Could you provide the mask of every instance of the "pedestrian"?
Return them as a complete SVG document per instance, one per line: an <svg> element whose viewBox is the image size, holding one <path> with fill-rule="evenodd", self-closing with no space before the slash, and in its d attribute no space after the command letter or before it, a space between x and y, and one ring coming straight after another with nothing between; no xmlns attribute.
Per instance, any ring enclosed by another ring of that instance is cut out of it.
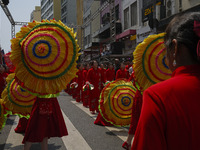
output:
<svg viewBox="0 0 200 150"><path fill-rule="evenodd" d="M88 107L89 105L89 91L90 93L89 89L85 90L85 92L82 88L83 92L82 91L83 95L83 99L82 97L83 101L83 105L84 107ZM87 78L87 73L90 68L89 62L88 64L87 62L84 66L83 74L84 86L86 84Z"/></svg>
<svg viewBox="0 0 200 150"><path fill-rule="evenodd" d="M120 68L120 63L119 59L115 59L114 63L115 61L115 68L114 66L115 71L115 75L116 73Z"/></svg>
<svg viewBox="0 0 200 150"><path fill-rule="evenodd" d="M58 103L57 98L37 98L34 104L31 112L30 117L22 143L26 145L24 145L24 150L29 150L33 142L40 142L41 144L42 150L47 150L48 148L48 139L51 137L60 137L68 135L67 129L62 115L60 107Z"/></svg>
<svg viewBox="0 0 200 150"><path fill-rule="evenodd" d="M103 63L101 63L100 66L99 71L100 69L101 77L101 91L103 89L106 78L106 70Z"/></svg>
<svg viewBox="0 0 200 150"><path fill-rule="evenodd" d="M88 82L94 86L94 88L91 92L90 90L90 94L89 107L91 114L95 114L95 110L97 112L99 112L98 107L98 102L100 94L101 88L101 73L98 67L98 65L97 61L93 60L91 64L92 68L88 71L87 76L87 82Z"/></svg>
<svg viewBox="0 0 200 150"><path fill-rule="evenodd" d="M126 141L123 143L122 147L127 150L130 150L131 149L131 145L133 138L135 134L135 133L138 123L141 111L143 99L142 101L142 95L140 90L138 88L135 95L134 102L132 108L131 121L128 134Z"/></svg>
<svg viewBox="0 0 200 150"><path fill-rule="evenodd" d="M200 149L199 138L200 140L200 122L199 118L200 110L199 108L200 104L200 64L200 12L195 12L191 13L186 13L176 16L168 25L166 29L165 42L167 53L167 60L170 70L173 71L171 79L153 85L143 92L143 102L142 109L138 125L136 131L132 147L132 150L196 150Z"/></svg>
<svg viewBox="0 0 200 150"><path fill-rule="evenodd" d="M77 74L78 78L77 76L76 81L78 85L78 87L76 89L76 102L80 102L83 101L82 98L82 89L84 84L83 73L84 66L81 62L79 65L79 72L78 70Z"/></svg>
<svg viewBox="0 0 200 150"><path fill-rule="evenodd" d="M113 66L114 65L110 63L109 66L109 67L106 71L106 81L113 81L115 78L115 71Z"/></svg>
<svg viewBox="0 0 200 150"><path fill-rule="evenodd" d="M128 79L129 79L129 72L125 69L125 65L123 61L121 64L121 65L120 69L117 71L115 79L123 78Z"/></svg>

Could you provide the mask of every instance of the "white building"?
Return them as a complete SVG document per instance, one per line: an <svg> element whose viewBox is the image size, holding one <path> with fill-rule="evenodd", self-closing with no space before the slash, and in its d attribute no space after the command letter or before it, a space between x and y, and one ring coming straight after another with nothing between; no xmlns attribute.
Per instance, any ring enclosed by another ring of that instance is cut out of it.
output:
<svg viewBox="0 0 200 150"><path fill-rule="evenodd" d="M69 25L76 25L77 23L77 18L76 14L77 16L76 9L76 0L61 0L61 20L64 24Z"/></svg>
<svg viewBox="0 0 200 150"><path fill-rule="evenodd" d="M49 20L54 18L54 19L58 21L59 20L61 20L61 0L41 0L41 19L45 19Z"/></svg>

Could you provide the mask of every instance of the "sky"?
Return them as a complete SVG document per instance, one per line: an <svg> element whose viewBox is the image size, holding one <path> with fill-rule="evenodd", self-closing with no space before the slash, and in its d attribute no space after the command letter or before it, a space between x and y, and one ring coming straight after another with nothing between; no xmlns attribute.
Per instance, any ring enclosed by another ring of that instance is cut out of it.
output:
<svg viewBox="0 0 200 150"><path fill-rule="evenodd" d="M30 16L31 12L35 9L35 6L40 6L40 0L9 0L8 8L14 20L14 21L19 22L30 22ZM10 44L11 36L11 26L10 22L4 12L0 6L0 8L0 44L3 49L4 49L5 53L6 53L11 50L10 49L11 43ZM19 32L21 26L15 26L15 33Z"/></svg>

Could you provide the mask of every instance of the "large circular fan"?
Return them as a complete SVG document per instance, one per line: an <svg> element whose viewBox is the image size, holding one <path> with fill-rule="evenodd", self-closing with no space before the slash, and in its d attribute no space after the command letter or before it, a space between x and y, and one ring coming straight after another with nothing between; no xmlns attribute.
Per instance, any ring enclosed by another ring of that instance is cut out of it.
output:
<svg viewBox="0 0 200 150"><path fill-rule="evenodd" d="M29 93L20 87L14 78L7 84L7 86L2 93L1 96L3 100L3 104L7 112L11 112L11 114L18 114L20 116L28 117L31 112L33 103L35 102L36 98L36 96L34 96ZM11 80L10 79L10 76L14 75L12 73L9 77L8 75L7 81Z"/></svg>
<svg viewBox="0 0 200 150"><path fill-rule="evenodd" d="M4 112L5 112L4 108L2 104L3 100L2 102L2 99L0 99L0 131L5 125L6 121L7 117L6 117Z"/></svg>
<svg viewBox="0 0 200 150"><path fill-rule="evenodd" d="M66 85L75 77L78 70L76 67L77 65L79 47L75 38L76 36L73 31L73 30L64 25L61 21L57 23L54 19L50 21L44 20L41 22L33 22L28 24L28 26L22 27L20 31L16 34L16 38L11 40L12 47L10 59L16 67L16 77L21 86L25 88L30 92L35 93L42 95L55 94L66 88Z"/></svg>
<svg viewBox="0 0 200 150"><path fill-rule="evenodd" d="M166 49L164 43L164 37L165 33L160 33L162 34L152 35L148 36L144 41L137 46L135 51L133 53L134 58L133 63L133 69L135 72L135 78L138 83L141 87L142 91L146 89L150 86L154 84L165 80L171 77L171 72L168 67L166 61Z"/></svg>
<svg viewBox="0 0 200 150"><path fill-rule="evenodd" d="M133 83L126 80L120 79L115 81L114 81L107 84L104 88L101 93L99 103L100 101L99 108L101 114L107 122L109 122L116 126L125 126L129 125L131 121L131 117L132 109L133 104L136 91L136 89L133 85Z"/></svg>

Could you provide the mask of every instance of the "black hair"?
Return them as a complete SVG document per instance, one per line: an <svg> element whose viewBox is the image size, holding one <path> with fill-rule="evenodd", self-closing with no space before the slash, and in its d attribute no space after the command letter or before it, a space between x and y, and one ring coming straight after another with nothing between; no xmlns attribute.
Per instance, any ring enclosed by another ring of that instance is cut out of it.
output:
<svg viewBox="0 0 200 150"><path fill-rule="evenodd" d="M98 63L96 60L94 60L92 61L91 62L91 66L95 65L94 64L94 61L96 61Z"/></svg>
<svg viewBox="0 0 200 150"><path fill-rule="evenodd" d="M167 50L171 50L174 46L171 40L176 39L179 47L181 44L187 47L192 57L197 60L197 54L196 52L197 44L200 39L193 30L194 30L194 21L199 21L200 23L200 13L198 12L193 12L191 13L186 13L179 15L175 16L171 21L167 27L165 33L166 31L165 39L164 39Z"/></svg>

